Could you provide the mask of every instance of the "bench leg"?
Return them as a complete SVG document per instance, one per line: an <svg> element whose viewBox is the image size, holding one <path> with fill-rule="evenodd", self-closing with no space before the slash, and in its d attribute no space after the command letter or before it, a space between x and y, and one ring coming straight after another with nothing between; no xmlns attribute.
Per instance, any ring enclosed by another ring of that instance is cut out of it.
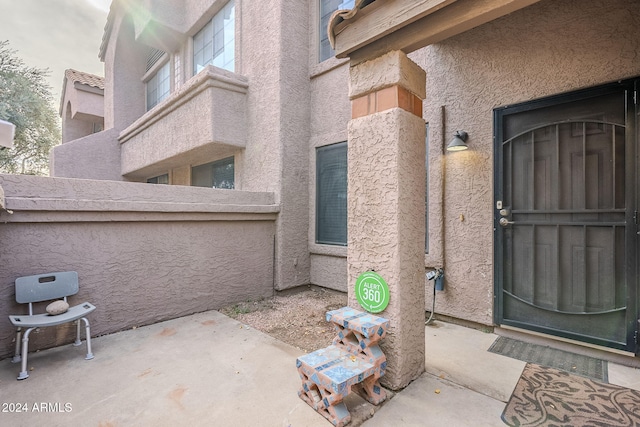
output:
<svg viewBox="0 0 640 427"><path fill-rule="evenodd" d="M90 326L89 322L86 318L82 318L77 320L77 337L75 343L74 341L74 346L77 346L81 345L80 334L81 324L80 320L84 321L85 325L85 332L87 348L87 354L85 358L86 360L90 360L94 358L91 347L91 341Z"/></svg>
<svg viewBox="0 0 640 427"><path fill-rule="evenodd" d="M332 423L335 427L343 427L351 421L351 416L343 401L343 396L339 394L333 393L320 387L312 381L309 380L304 373L300 372L303 382L302 387L298 392L299 397L312 407L316 411Z"/></svg>
<svg viewBox="0 0 640 427"><path fill-rule="evenodd" d="M30 332L36 328L28 328L25 332L22 338L22 345L21 370L17 379L19 380L23 380L29 377L27 369L28 350L28 346L29 336Z"/></svg>
<svg viewBox="0 0 640 427"><path fill-rule="evenodd" d="M17 328L16 339L15 351L14 356L12 359L12 363L20 363L21 361L21 355L20 351L21 343L21 328Z"/></svg>
<svg viewBox="0 0 640 427"><path fill-rule="evenodd" d="M76 322L76 339L74 343L72 344L75 346L80 346L81 344L80 333L81 335L81 322L79 318Z"/></svg>
<svg viewBox="0 0 640 427"><path fill-rule="evenodd" d="M363 393L359 393L363 398L374 405L378 405L383 402L386 398L386 391L380 386L379 379L373 376L366 378L363 382L359 384L361 392Z"/></svg>

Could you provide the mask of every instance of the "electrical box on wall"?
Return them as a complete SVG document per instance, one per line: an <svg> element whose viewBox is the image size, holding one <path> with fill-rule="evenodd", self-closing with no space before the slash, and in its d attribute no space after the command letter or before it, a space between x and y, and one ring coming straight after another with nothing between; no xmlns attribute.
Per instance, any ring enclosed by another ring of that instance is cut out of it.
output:
<svg viewBox="0 0 640 427"><path fill-rule="evenodd" d="M442 291L444 288L444 270L441 268L438 269L430 271L426 274L427 279L429 280L433 280L435 281L434 286L436 291L437 290Z"/></svg>

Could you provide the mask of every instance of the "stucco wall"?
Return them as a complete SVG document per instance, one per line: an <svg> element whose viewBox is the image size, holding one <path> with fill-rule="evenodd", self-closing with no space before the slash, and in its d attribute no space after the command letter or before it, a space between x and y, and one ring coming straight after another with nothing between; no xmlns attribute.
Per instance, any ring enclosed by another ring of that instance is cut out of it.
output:
<svg viewBox="0 0 640 427"><path fill-rule="evenodd" d="M93 128L94 122L103 125L104 107L104 96L100 93L94 93L100 90L89 87L87 90L76 88L74 82L67 80L65 86L65 92L62 97L64 104L61 111L62 125L62 142L64 143L89 135L94 132Z"/></svg>
<svg viewBox="0 0 640 427"><path fill-rule="evenodd" d="M410 57L427 71L427 97L424 107L424 116L430 125L430 240L435 256L427 256L428 265L439 266L438 252L444 245L445 291L437 293L436 312L485 324L491 324L493 311L493 134L493 109L497 107L640 75L640 38L637 34L640 17L638 2L633 0L546 0L450 39L413 53ZM468 131L470 151L446 154L445 175L445 204L442 213L438 204L441 196L443 163L441 151L442 131L441 106L445 107L445 140L450 139L456 129ZM444 222L444 236L439 233L438 221ZM427 309L431 308L431 289L429 283Z"/></svg>
<svg viewBox="0 0 640 427"><path fill-rule="evenodd" d="M236 71L249 79L247 145L241 159L243 188L254 191L274 191L281 208L277 225L276 276L275 283L276 289L284 289L309 283L309 260L307 235L308 225L308 202L307 143L309 136L309 92L308 47L298 42L307 38L308 6L303 2L289 2L282 0L274 2L249 2L236 0L237 22L241 29L236 41L239 45L239 67Z"/></svg>
<svg viewBox="0 0 640 427"><path fill-rule="evenodd" d="M347 271L346 256L335 256L311 253L310 279L312 284L344 292L348 292L346 275Z"/></svg>
<svg viewBox="0 0 640 427"><path fill-rule="evenodd" d="M134 42L134 29L130 17L123 17L120 12L115 18L104 60L105 66L104 95L105 103L104 107L105 129L115 128L119 130L124 129L145 112L146 106L145 86L141 79L145 72L148 47Z"/></svg>
<svg viewBox="0 0 640 427"><path fill-rule="evenodd" d="M309 199L309 227L307 232L311 257L311 283L321 286L347 292L347 248L338 246L322 245L315 243L316 235L315 227L316 219L316 148L323 146L341 142L347 140L347 125L351 117L351 106L348 96L348 81L349 63L331 58L323 62L311 65L310 102L310 135L308 151ZM313 49L317 50L317 37L312 37L310 42ZM312 26L317 26L316 17L312 12ZM312 51L310 55L312 61L317 59L317 53Z"/></svg>
<svg viewBox="0 0 640 427"><path fill-rule="evenodd" d="M94 134L56 146L52 150L50 156L50 174L55 177L112 180L123 180L120 170L120 145L117 140L118 133L114 128Z"/></svg>
<svg viewBox="0 0 640 427"><path fill-rule="evenodd" d="M240 45L242 61L241 68L235 71L249 79L248 103L248 113L247 144L243 159L245 166L243 177L244 187L253 191L278 191L281 183L280 169L282 160L279 145L281 116L279 108L281 95L279 81L279 69L278 64L281 54L278 41L280 36L280 15L277 7L268 2L252 2L250 8L246 1L242 1L241 16L239 24L242 41L236 40ZM235 9L238 13L238 3Z"/></svg>
<svg viewBox="0 0 640 427"><path fill-rule="evenodd" d="M77 303L87 300L95 304L98 309L89 316L94 336L220 307L233 302L271 296L273 291L273 241L277 209L273 194L132 183L0 175L0 185L5 190L7 206L14 213L0 212L0 313L23 313L26 308L15 304L14 278L26 275L68 270L79 271L80 293L71 299ZM32 336L30 351L72 341L73 327L45 328ZM15 332L8 321L0 324L0 358L12 354Z"/></svg>
<svg viewBox="0 0 640 427"><path fill-rule="evenodd" d="M278 263L276 267L276 289L284 289L310 283L310 261L307 236L309 225L309 218L307 214L309 207L309 196L307 158L308 152L306 143L309 139L310 104L309 99L309 68L306 59L309 55L308 45L302 42L308 34L308 20L309 12L306 1L294 2L282 0L278 6L281 12L279 25L281 30L279 38L281 60L279 64L280 84L280 157L281 187L279 191L282 209L278 219Z"/></svg>
<svg viewBox="0 0 640 427"><path fill-rule="evenodd" d="M165 173L171 168L186 165L197 165L209 162L213 159L229 156L246 144L246 102L247 80L241 76L212 66L208 66L160 104L140 117L130 126L122 131L119 136L122 152L121 173L130 178L144 179Z"/></svg>
<svg viewBox="0 0 640 427"><path fill-rule="evenodd" d="M87 120L72 119L69 114L70 112L70 108L64 111L62 127L62 143L64 143L84 137L93 133L94 123L101 123L100 119L96 118L95 122Z"/></svg>

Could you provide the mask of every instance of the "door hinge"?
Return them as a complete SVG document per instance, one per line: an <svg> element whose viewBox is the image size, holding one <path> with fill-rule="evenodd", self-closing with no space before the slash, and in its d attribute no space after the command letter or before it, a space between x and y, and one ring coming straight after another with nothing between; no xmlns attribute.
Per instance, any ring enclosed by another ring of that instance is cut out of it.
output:
<svg viewBox="0 0 640 427"><path fill-rule="evenodd" d="M635 210L633 216L633 222L637 225L638 225L638 221L639 219L638 214L638 210Z"/></svg>

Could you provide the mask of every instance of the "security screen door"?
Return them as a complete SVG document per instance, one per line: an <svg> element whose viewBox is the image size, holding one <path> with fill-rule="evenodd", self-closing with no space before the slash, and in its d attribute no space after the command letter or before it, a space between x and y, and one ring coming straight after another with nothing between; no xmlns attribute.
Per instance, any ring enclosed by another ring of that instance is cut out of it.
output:
<svg viewBox="0 0 640 427"><path fill-rule="evenodd" d="M495 110L495 243L496 323L513 326L632 352L636 352L637 300L636 246L637 242L636 167L637 114L634 99L634 81L627 81Z"/></svg>

